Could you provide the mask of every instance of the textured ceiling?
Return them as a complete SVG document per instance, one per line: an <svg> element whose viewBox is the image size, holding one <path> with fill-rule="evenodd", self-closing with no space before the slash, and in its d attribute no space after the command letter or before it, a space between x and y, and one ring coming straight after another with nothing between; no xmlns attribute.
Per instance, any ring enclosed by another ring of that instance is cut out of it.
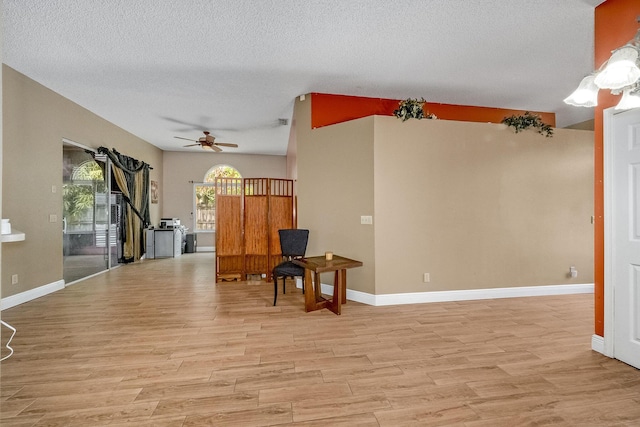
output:
<svg viewBox="0 0 640 427"><path fill-rule="evenodd" d="M220 141L237 143L241 147L224 151L240 153L285 154L290 127L278 125L278 118L291 118L294 99L301 94L315 92L398 99L421 97L434 102L556 112L559 127L591 119L594 111L564 105L562 101L593 68L593 19L596 0L157 0L4 0L4 63L137 136L165 150L181 150L184 142L172 137L198 138L203 130L210 130Z"/></svg>

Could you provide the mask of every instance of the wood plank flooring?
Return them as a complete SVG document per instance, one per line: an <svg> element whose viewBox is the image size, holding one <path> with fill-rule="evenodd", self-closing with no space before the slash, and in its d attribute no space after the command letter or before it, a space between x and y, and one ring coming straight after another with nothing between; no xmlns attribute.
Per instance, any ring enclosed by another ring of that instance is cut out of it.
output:
<svg viewBox="0 0 640 427"><path fill-rule="evenodd" d="M542 426L640 426L640 371L590 350L593 320L593 295L575 295L377 307L349 302L340 317L326 310L305 314L303 294L290 283L273 308L273 284L256 282L214 284L214 254L196 253L173 259L150 260L122 267L71 286L63 290L2 312L3 319L18 329L12 345L16 353L1 364L0 425L5 426L289 426ZM3 328L2 345L10 334Z"/></svg>

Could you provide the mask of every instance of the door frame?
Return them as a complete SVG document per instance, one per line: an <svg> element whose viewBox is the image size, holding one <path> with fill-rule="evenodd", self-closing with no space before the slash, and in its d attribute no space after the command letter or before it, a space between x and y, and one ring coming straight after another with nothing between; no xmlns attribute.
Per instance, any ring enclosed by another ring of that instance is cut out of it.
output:
<svg viewBox="0 0 640 427"><path fill-rule="evenodd" d="M604 329L603 346L597 350L606 356L615 358L615 302L614 298L616 277L613 261L616 251L614 244L614 222L612 218L613 208L613 193L614 147L615 142L616 114L622 113L628 110L617 111L613 107L603 110L603 148L604 208Z"/></svg>
<svg viewBox="0 0 640 427"><path fill-rule="evenodd" d="M110 243L111 239L111 231L110 227L112 220L111 213L111 199L110 195L112 190L111 185L111 161L106 155L104 161L106 165L105 170L105 177L107 200L107 224L106 245L107 257L106 261L107 265L106 269L94 274L85 277L79 280L83 280L98 274L101 274L111 269L115 268L112 264L112 256ZM80 148L88 152L92 152L97 155L98 153L96 149L63 137L62 140L62 145L66 144ZM65 283L66 287L71 283ZM61 192L61 197L63 197Z"/></svg>

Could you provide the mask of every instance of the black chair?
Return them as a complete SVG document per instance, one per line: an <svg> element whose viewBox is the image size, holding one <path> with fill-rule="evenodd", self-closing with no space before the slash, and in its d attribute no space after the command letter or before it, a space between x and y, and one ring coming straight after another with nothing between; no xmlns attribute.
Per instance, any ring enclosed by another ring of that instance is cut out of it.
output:
<svg viewBox="0 0 640 427"><path fill-rule="evenodd" d="M302 276L302 289L304 294L304 277L305 273L304 268L293 263L292 260L296 258L300 258L304 257L308 240L309 230L305 229L284 229L278 231L280 240L281 250L283 258L283 262L278 265L273 269L274 291L274 307L276 304L278 289L278 278L283 277L283 293L286 293L286 277L294 278L298 276Z"/></svg>

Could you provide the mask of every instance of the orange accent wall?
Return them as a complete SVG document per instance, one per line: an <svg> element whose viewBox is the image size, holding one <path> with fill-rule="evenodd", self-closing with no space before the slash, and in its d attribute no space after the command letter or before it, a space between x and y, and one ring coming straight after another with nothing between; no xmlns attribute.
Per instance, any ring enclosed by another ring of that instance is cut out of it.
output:
<svg viewBox="0 0 640 427"><path fill-rule="evenodd" d="M596 335L604 336L604 204L603 121L603 110L614 106L619 102L620 96L611 95L610 91L600 90L598 100L598 105L595 109L594 132L594 207L595 211L594 250L594 294L595 320L594 331ZM609 58L612 50L623 45L634 37L638 29L636 17L640 15L640 0L608 0L595 8L595 63L594 68L598 68L601 64Z"/></svg>
<svg viewBox="0 0 640 427"><path fill-rule="evenodd" d="M330 94L312 93L311 98L312 105L311 122L312 128L317 128L373 115L393 115L393 111L397 108L400 100L379 98L372 98ZM427 101L426 108L427 112L435 114L439 119L476 122L500 123L504 117L524 113L524 110L514 110L497 108L435 103L431 103ZM532 113L539 114L543 122L555 128L555 113L529 111Z"/></svg>

